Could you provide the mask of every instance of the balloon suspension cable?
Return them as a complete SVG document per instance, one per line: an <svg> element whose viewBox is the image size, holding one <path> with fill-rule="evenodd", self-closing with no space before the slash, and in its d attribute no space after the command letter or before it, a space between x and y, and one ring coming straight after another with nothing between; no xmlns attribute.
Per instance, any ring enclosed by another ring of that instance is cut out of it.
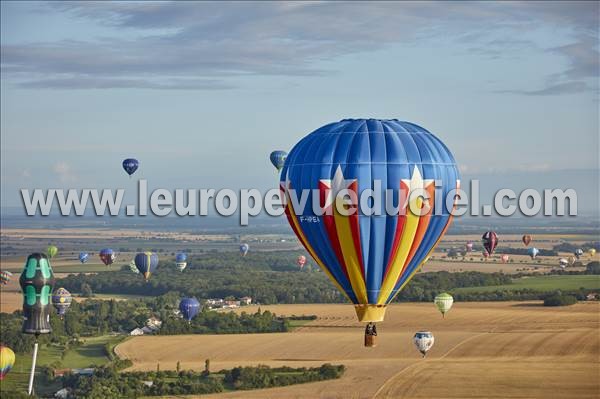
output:
<svg viewBox="0 0 600 399"><path fill-rule="evenodd" d="M32 364L28 387L28 395L31 396L33 391L33 385L37 358L38 346L38 340L39 334L35 334L35 340L33 353L32 360Z"/></svg>

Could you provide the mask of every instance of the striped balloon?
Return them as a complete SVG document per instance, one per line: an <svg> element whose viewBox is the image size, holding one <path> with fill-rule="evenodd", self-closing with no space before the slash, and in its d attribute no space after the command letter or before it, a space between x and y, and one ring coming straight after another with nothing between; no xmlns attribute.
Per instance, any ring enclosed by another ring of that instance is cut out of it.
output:
<svg viewBox="0 0 600 399"><path fill-rule="evenodd" d="M445 315L451 308L453 304L453 298L450 294L446 293L444 293L437 295L434 299L434 303L438 310L442 313L443 317L445 317Z"/></svg>
<svg viewBox="0 0 600 399"><path fill-rule="evenodd" d="M138 253L135 257L135 264L139 272L143 275L147 282L151 275L157 268L159 259L157 254L152 252L145 252L143 253Z"/></svg>
<svg viewBox="0 0 600 399"><path fill-rule="evenodd" d="M13 351L9 348L5 346L0 346L0 379L2 381L7 374L12 368L15 362L15 355Z"/></svg>
<svg viewBox="0 0 600 399"><path fill-rule="evenodd" d="M459 172L452 154L438 138L423 128L411 123L396 120L348 119L321 127L304 138L291 150L282 169L280 186L285 200L285 210L289 223L302 244L321 268L354 305L360 322L374 322L383 320L386 307L413 276L438 243L450 224L452 209L447 208L445 198L450 197L450 207L454 207L452 191L459 185ZM363 209L350 215L339 209L354 210L359 206L357 198L343 199L341 193L345 192L360 197L367 190L372 190L378 197L374 211L381 204L382 214L371 214ZM432 212L421 212L425 204L421 196L408 194L421 192L430 196L429 204L435 204L435 196L442 195L441 208ZM387 204L400 210L386 212L386 192L394 199ZM302 190L309 190L306 205L300 209ZM326 214L313 210L313 196L318 196L314 202L320 205ZM435 191L434 181L441 183ZM298 201L291 200L293 194Z"/></svg>
<svg viewBox="0 0 600 399"><path fill-rule="evenodd" d="M8 283L11 279L13 275L11 272L7 271L0 271L0 281L3 285L7 285Z"/></svg>

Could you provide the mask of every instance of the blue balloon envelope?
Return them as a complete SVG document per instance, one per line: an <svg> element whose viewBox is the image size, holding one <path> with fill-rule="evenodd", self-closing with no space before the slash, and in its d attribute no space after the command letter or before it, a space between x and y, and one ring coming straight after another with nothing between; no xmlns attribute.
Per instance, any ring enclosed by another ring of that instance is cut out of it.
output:
<svg viewBox="0 0 600 399"><path fill-rule="evenodd" d="M139 161L135 159L131 158L130 158L123 160L122 164L123 168L130 177L138 168L139 166Z"/></svg>
<svg viewBox="0 0 600 399"><path fill-rule="evenodd" d="M183 316L186 320L190 321L199 313L200 309L200 305L199 301L195 298L183 298L180 302L179 309Z"/></svg>
<svg viewBox="0 0 600 399"><path fill-rule="evenodd" d="M284 165L287 155L288 154L284 151L280 150L277 150L270 153L270 160L273 165L278 171L282 169Z"/></svg>
<svg viewBox="0 0 600 399"><path fill-rule="evenodd" d="M386 305L391 302L432 252L450 224L452 210L455 205L453 191L459 187L459 171L452 154L438 138L424 128L409 122L395 120L359 119L346 119L322 127L306 136L290 151L280 175L280 187L285 198L285 211L290 225L303 245L336 286L354 304L359 321L374 322L383 320ZM373 214L359 206L358 200L368 189L378 196L372 200ZM342 190L353 193L356 198L341 202L343 208L357 210L350 215L339 213L340 200L336 195ZM411 212L423 206L422 197L412 194L420 191L429 194L429 204L437 206L434 212ZM309 190L305 208L299 209L298 204L302 190ZM320 196L314 200L327 213L315 212L313 208L313 196ZM298 200L295 205L291 199L294 192ZM399 211L387 210L386 205Z"/></svg>
<svg viewBox="0 0 600 399"><path fill-rule="evenodd" d="M87 262L89 258L89 254L84 252L80 252L78 258L81 263L85 263Z"/></svg>
<svg viewBox="0 0 600 399"><path fill-rule="evenodd" d="M181 253L177 253L176 256L175 261L178 262L185 262L187 259L187 255L185 253L179 252Z"/></svg>
<svg viewBox="0 0 600 399"><path fill-rule="evenodd" d="M146 281L150 278L151 274L154 273L158 265L159 259L157 254L152 252L145 252L136 254L134 261L137 269L144 277Z"/></svg>

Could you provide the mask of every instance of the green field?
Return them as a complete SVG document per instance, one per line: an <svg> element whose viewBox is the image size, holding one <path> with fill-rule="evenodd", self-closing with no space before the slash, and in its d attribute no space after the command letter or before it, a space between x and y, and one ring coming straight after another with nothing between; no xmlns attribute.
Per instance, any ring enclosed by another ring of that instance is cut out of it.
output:
<svg viewBox="0 0 600 399"><path fill-rule="evenodd" d="M91 366L99 366L108 363L110 360L106 354L105 349L105 344L110 344L112 349L118 343L125 337L121 336L106 335L97 337L83 338L86 341L80 346L66 351L64 358L61 359L63 351L63 347L52 345L53 346L40 345L38 355L37 366L49 365L55 362L60 362L62 368L83 368ZM17 354L14 367L0 384L0 392L5 391L26 391L31 365L31 354ZM48 386L42 383L42 379L40 378L39 368L37 368L35 389L38 394L52 394L61 387L57 385Z"/></svg>
<svg viewBox="0 0 600 399"><path fill-rule="evenodd" d="M542 292L549 292L559 290L576 290L580 288L591 289L596 289L600 290L600 276L596 275L551 275L547 276L525 277L512 280L514 284L477 287L454 288L453 292L458 293L481 292L489 292L507 290L515 290L530 289Z"/></svg>

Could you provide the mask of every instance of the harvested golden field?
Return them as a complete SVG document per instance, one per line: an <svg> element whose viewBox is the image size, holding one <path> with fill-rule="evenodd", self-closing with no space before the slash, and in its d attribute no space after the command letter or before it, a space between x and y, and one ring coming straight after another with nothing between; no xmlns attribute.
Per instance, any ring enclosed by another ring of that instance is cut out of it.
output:
<svg viewBox="0 0 600 399"><path fill-rule="evenodd" d="M378 347L369 349L362 347L363 325L356 322L353 307L345 305L277 305L260 307L282 315L316 314L319 318L290 333L279 334L160 336L136 337L115 348L119 355L133 360L135 370L153 370L159 362L161 369L174 369L178 360L183 368L203 369L205 359L210 359L212 370L255 364L300 366L319 365L326 362L347 365L343 379L256 391L238 392L208 396L212 398L374 398L479 398L598 397L600 382L597 377L600 372L599 303L583 303L563 308L548 308L535 303L502 302L498 303L457 303L444 320L431 304L400 304L389 307L386 322L378 324L379 336ZM412 344L412 336L418 329L429 329L437 339L426 359L422 359ZM257 307L245 307L245 311L254 312Z"/></svg>

